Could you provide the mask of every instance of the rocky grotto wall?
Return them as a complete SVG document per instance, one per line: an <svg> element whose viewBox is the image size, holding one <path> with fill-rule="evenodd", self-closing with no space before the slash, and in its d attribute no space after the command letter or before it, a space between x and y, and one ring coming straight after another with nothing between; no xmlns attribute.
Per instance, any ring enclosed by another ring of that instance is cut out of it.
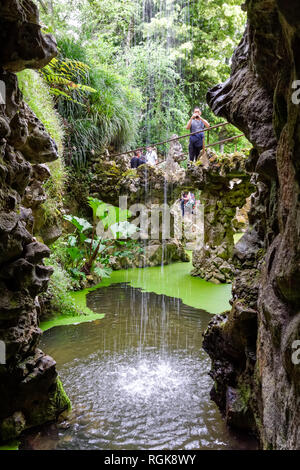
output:
<svg viewBox="0 0 300 470"><path fill-rule="evenodd" d="M69 401L64 392L56 372L56 362L50 357L45 355L38 347L40 338L42 333L38 326L39 303L37 296L47 288L52 268L44 266L43 259L51 254L48 247L35 241L32 235L34 221L30 199L29 185L35 187L35 203L44 196L40 183L43 179L35 175L45 175L43 163L55 160L57 156L56 146L34 114L23 101L14 72L19 71L27 67L34 68L42 67L56 55L56 43L50 35L41 35L37 8L30 0L2 0L0 7L0 70L1 90L6 89L6 104L0 105L0 289L0 339L6 345L6 364L0 364L0 441L12 439L28 428L52 420L69 407Z"/></svg>
<svg viewBox="0 0 300 470"><path fill-rule="evenodd" d="M243 208L248 198L254 190L254 185L251 181L251 176L245 167L246 156L240 153L224 156L221 161L214 152L210 152L207 161L207 166L203 164L189 164L186 172L179 164L181 160L185 158L182 147L179 141L174 140L171 144L166 160L155 167L147 165L142 165L137 169L130 169L130 157L124 155L113 158L108 155L96 156L92 166L93 175L90 190L90 194L94 197L117 206L120 196L127 196L127 208L136 204L143 204L148 212L155 206L161 207L165 204L172 208L171 215L171 235L162 248L162 237L160 232L160 239L148 241L144 254L137 257L131 261L121 259L113 268L117 269L136 266L154 266L162 264L162 255L164 264L179 261L189 261L181 240L186 228L188 232L197 230L201 223L184 219L184 226L181 218L180 199L183 191L192 191L201 190L201 202L204 206L205 217L204 238L204 246L194 251L193 258L194 269L192 274L215 283L231 283L234 276L234 270L232 264L232 257L234 245L234 220L236 216L237 208ZM190 244L193 248L197 245L195 232L195 240ZM195 224L194 228L190 227L190 223ZM179 137L174 134L173 138Z"/></svg>
<svg viewBox="0 0 300 470"><path fill-rule="evenodd" d="M248 169L257 174L257 192L253 195L249 216L250 228L237 247L234 258L238 274L233 287L232 309L228 314L215 318L210 325L204 339L204 347L212 359L212 376L215 382L212 392L212 396L226 416L227 422L235 427L251 430L257 434L264 448L283 449L300 449L300 367L293 358L293 342L300 339L300 199L300 107L292 97L294 80L300 79L300 9L298 0L247 0L245 6L248 13L248 25L245 35L234 56L231 77L227 82L212 89L208 95L209 103L215 113L226 118L244 132L254 147L247 164Z"/></svg>
<svg viewBox="0 0 300 470"><path fill-rule="evenodd" d="M193 252L193 261L194 269L191 274L216 284L225 283L231 283L234 277L234 269L232 260L234 248L234 220L238 208L243 208L248 198L255 188L250 176L245 167L246 158L244 154L236 154L224 156L219 162L216 154L211 153L206 165L190 165L187 172L187 177L190 181L191 186L201 190L201 202L204 208L204 246Z"/></svg>

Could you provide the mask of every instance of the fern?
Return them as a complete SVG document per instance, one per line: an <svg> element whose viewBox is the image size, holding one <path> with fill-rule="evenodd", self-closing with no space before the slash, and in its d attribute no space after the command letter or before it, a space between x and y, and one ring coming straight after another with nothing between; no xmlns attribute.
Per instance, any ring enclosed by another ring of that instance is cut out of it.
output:
<svg viewBox="0 0 300 470"><path fill-rule="evenodd" d="M135 144L138 125L138 120L142 99L140 93L130 85L128 81L104 65L90 66L86 53L82 46L65 38L59 41L60 57L52 60L42 71L44 77L50 87L50 91L54 98L58 112L64 119L66 137L65 142L65 151L64 155L66 164L79 169L86 167L91 156L111 145L117 149L126 149Z"/></svg>
<svg viewBox="0 0 300 470"><path fill-rule="evenodd" d="M48 65L43 68L42 73L50 88L50 93L56 97L60 97L73 102L82 106L86 106L74 97L74 91L85 94L88 93L96 93L97 90L85 84L80 83L79 81L85 80L88 75L89 66L81 61L68 59L60 59L54 58Z"/></svg>

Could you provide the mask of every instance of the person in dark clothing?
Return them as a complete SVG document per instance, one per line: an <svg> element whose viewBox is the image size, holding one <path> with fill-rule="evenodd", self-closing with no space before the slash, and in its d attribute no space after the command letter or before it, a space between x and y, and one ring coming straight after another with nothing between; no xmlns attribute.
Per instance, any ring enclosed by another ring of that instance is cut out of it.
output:
<svg viewBox="0 0 300 470"><path fill-rule="evenodd" d="M134 169L138 168L142 164L142 153L139 149L138 151L136 151L134 156L131 160L131 168Z"/></svg>
<svg viewBox="0 0 300 470"><path fill-rule="evenodd" d="M139 151L136 151L134 156L131 160L131 168L134 169L135 169L142 165L147 163L147 160L145 155L143 155L142 150L137 150Z"/></svg>
<svg viewBox="0 0 300 470"><path fill-rule="evenodd" d="M142 165L147 163L147 159L145 155L141 153L141 155L139 159L139 163L138 166Z"/></svg>
<svg viewBox="0 0 300 470"><path fill-rule="evenodd" d="M185 191L182 195L180 202L181 203L182 217L186 216L185 215L185 207L189 200L189 194L186 192Z"/></svg>
<svg viewBox="0 0 300 470"><path fill-rule="evenodd" d="M138 167L138 163L139 161L138 157L134 156L131 160L131 169L136 169Z"/></svg>
<svg viewBox="0 0 300 470"><path fill-rule="evenodd" d="M201 113L200 108L196 107L192 116L187 125L187 129L190 130L191 134L195 134L190 136L189 153L190 161L197 161L198 158L203 147L204 139L204 135L203 130L210 127L209 123L201 117Z"/></svg>

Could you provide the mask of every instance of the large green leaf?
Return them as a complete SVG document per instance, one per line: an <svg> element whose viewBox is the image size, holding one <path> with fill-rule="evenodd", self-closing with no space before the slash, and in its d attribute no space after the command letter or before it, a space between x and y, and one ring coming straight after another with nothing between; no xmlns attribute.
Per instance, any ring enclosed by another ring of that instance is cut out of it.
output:
<svg viewBox="0 0 300 470"><path fill-rule="evenodd" d="M70 215L66 215L65 214L64 219L68 221L73 225L74 225L79 232L82 233L89 229L92 229L92 225L86 220L85 219Z"/></svg>

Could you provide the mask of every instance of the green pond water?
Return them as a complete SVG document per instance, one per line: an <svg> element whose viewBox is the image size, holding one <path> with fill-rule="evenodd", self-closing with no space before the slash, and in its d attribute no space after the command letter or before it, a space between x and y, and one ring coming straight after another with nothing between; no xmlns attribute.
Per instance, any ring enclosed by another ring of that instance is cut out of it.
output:
<svg viewBox="0 0 300 470"><path fill-rule="evenodd" d="M202 348L202 336L211 318L211 314L223 312L230 307L231 285L215 285L189 275L193 265L189 262L161 267L118 271L94 288L72 294L75 301L87 315L79 317L66 317L42 324L45 331L41 347L45 352L55 358L58 371L66 391L72 402L72 412L66 422L59 425L54 424L25 434L20 449L45 450L57 449L68 450L129 450L233 449L256 449L256 442L248 437L233 433L226 427L218 409L210 399L209 393L213 382L209 376L210 360Z"/></svg>
<svg viewBox="0 0 300 470"><path fill-rule="evenodd" d="M152 292L161 295L178 298L186 305L196 308L200 308L214 314L224 312L230 308L229 301L231 297L231 285L217 285L189 275L193 268L191 261L188 263L177 263L161 267L157 267L142 269L133 269L121 271L115 271L112 275L110 279L105 279L98 287L127 282L133 287L142 289L145 292ZM76 300L76 293L74 297Z"/></svg>
<svg viewBox="0 0 300 470"><path fill-rule="evenodd" d="M51 328L44 333L41 348L56 360L57 368L65 389L72 403L72 412L65 423L50 426L25 434L20 449L43 450L59 449L64 450L131 450L254 449L256 444L246 436L237 435L228 430L215 404L210 400L209 393L213 382L209 375L210 359L202 348L202 336L211 318L211 314L203 309L195 308L185 304L178 298L146 291L124 282L110 284L90 291L86 298L88 309L105 317L95 321Z"/></svg>
<svg viewBox="0 0 300 470"><path fill-rule="evenodd" d="M152 292L160 295L164 295L182 300L184 304L194 308L200 308L212 314L218 314L230 309L231 287L229 284L217 285L205 281L201 279L190 276L193 267L191 261L186 263L176 263L160 267L154 267L142 269L137 268L126 270L114 271L109 279L105 279L97 286L83 291L70 293L75 302L86 315L85 316L65 317L61 316L45 322L41 322L41 327L44 331L55 326L59 326L83 322L88 322L103 318L103 314L96 314L87 307L86 302L86 297L88 293L96 290L102 287L107 287L116 284L127 283L132 287L141 289L144 292Z"/></svg>

